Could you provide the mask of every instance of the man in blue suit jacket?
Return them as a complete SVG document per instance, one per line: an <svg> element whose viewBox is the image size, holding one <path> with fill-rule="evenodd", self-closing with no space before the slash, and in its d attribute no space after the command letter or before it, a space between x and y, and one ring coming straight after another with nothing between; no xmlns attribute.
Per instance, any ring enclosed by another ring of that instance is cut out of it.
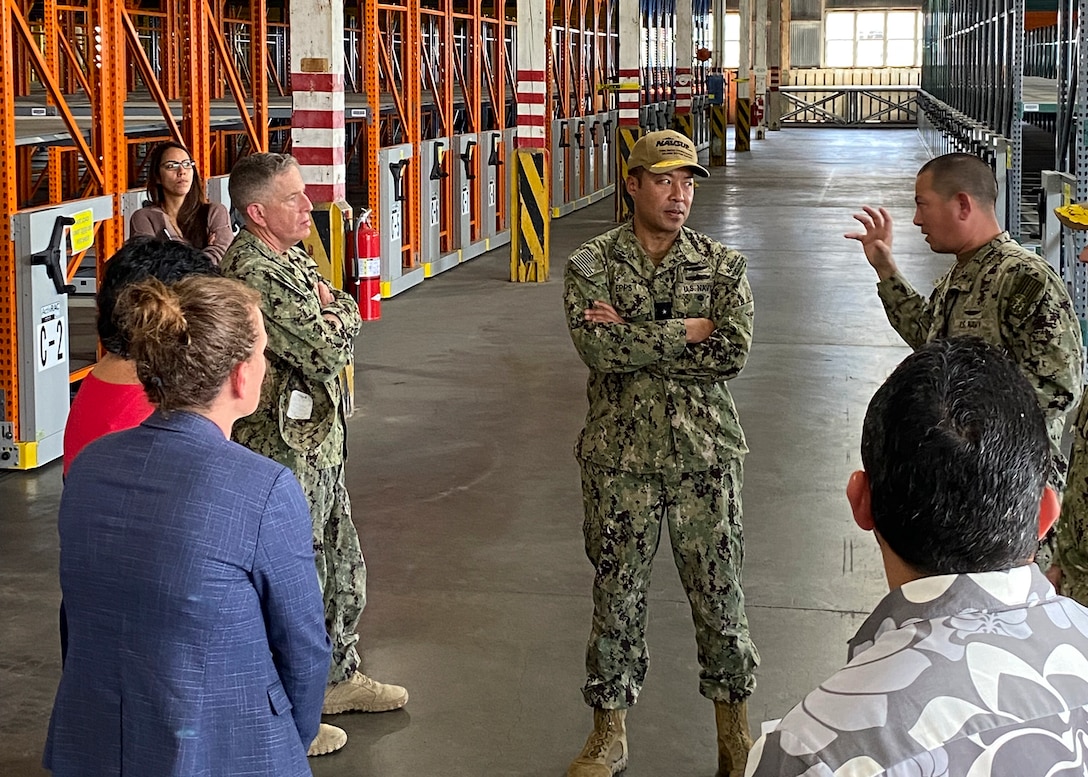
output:
<svg viewBox="0 0 1088 777"><path fill-rule="evenodd" d="M142 426L102 438L86 448L70 471L60 507L61 584L69 622L70 646L52 716L43 764L57 775L311 775L305 752L317 733L331 653L315 569L309 509L297 481L288 469L228 440L212 420L191 411L152 415Z"/></svg>

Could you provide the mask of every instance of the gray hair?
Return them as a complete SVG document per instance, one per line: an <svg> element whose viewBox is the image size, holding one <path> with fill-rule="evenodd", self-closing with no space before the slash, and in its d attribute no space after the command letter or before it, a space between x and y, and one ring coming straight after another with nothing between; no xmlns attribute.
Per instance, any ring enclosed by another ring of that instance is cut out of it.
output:
<svg viewBox="0 0 1088 777"><path fill-rule="evenodd" d="M255 153L243 158L234 165L229 177L228 188L232 206L240 213L245 214L249 205L255 202L261 202L273 180L293 167L298 168L298 161L292 155L273 153Z"/></svg>

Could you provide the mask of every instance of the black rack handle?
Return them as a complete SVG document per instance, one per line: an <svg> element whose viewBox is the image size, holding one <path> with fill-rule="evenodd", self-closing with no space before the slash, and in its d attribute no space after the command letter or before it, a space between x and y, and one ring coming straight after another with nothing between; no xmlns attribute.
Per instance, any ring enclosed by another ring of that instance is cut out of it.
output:
<svg viewBox="0 0 1088 777"><path fill-rule="evenodd" d="M75 286L67 284L66 269L61 259L62 255L61 249L64 237L65 227L75 224L75 218L61 215L56 217L48 246L45 251L33 254L31 258L31 264L45 266L48 276L53 282L57 294L71 294L75 292Z"/></svg>

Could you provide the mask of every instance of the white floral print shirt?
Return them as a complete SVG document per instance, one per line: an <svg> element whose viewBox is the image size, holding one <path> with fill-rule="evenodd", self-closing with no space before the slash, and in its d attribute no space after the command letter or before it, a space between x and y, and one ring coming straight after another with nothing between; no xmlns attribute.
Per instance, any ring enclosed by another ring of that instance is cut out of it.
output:
<svg viewBox="0 0 1088 777"><path fill-rule="evenodd" d="M1088 609L1056 593L1034 563L1007 571L921 578L887 594L850 642L848 664L809 695L780 721L776 729L758 740L750 753L746 777L1020 777L1088 774Z"/></svg>

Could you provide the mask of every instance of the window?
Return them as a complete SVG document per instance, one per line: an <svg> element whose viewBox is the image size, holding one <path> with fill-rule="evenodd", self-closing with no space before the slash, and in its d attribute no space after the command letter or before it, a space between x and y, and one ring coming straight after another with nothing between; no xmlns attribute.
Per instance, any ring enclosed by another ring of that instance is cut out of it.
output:
<svg viewBox="0 0 1088 777"><path fill-rule="evenodd" d="M726 32L724 39L726 50L721 52L721 66L730 69L737 69L741 63L741 15L737 13L726 13Z"/></svg>
<svg viewBox="0 0 1088 777"><path fill-rule="evenodd" d="M902 67L919 66L921 61L922 13L916 10L881 10L877 11L829 11L825 18L825 34L824 61L825 67Z"/></svg>

